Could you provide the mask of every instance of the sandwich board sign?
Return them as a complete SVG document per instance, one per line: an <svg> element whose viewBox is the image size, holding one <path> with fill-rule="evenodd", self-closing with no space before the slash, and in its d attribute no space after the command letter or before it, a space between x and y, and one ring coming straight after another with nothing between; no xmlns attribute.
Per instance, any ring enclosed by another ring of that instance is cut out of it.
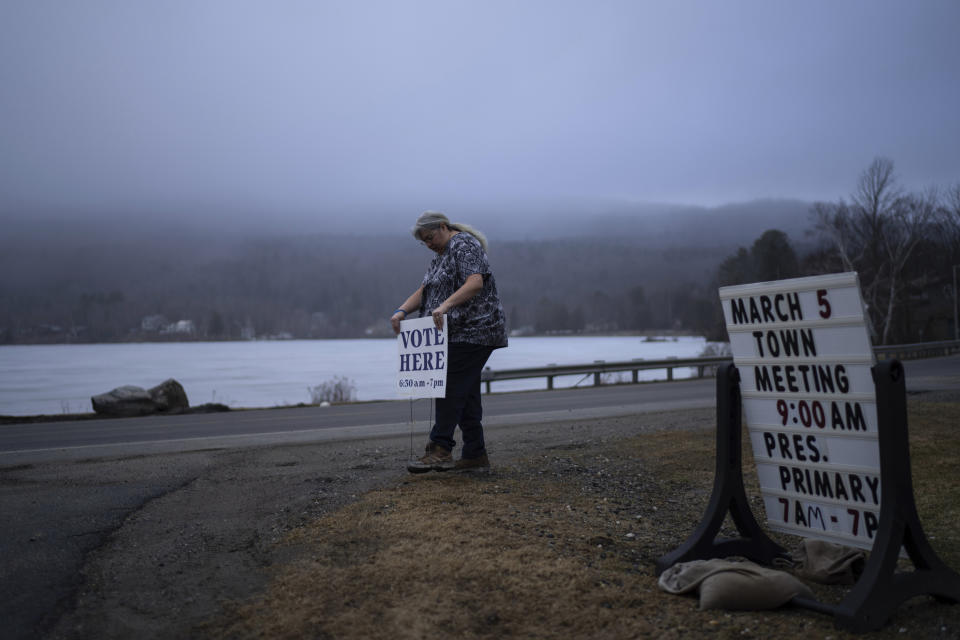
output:
<svg viewBox="0 0 960 640"><path fill-rule="evenodd" d="M437 329L432 317L426 317L400 321L400 331L397 336L398 356L396 363L396 389L399 396L413 398L429 398L444 397L446 392L448 344L447 339L447 319L445 314L442 329Z"/></svg>
<svg viewBox="0 0 960 640"><path fill-rule="evenodd" d="M915 507L910 464L904 367L897 359L874 364L856 273L845 273L720 288L720 297L735 361L717 370L717 405L716 472L711 497L700 523L684 543L655 562L658 575L677 562L737 555L765 564L790 555L763 530L754 517L743 483L741 454L742 420L746 418L769 529L870 550L862 576L842 601L835 605L797 597L791 603L834 616L835 626L858 632L879 629L905 600L927 594L943 602L960 603L960 576L941 561L926 538ZM731 517L741 537L718 538L727 516ZM912 572L899 571L898 562L905 553L916 569Z"/></svg>
<svg viewBox="0 0 960 640"><path fill-rule="evenodd" d="M869 549L878 529L881 492L876 400L871 368L875 364L856 273L837 274L720 288L720 294L734 361L740 372L743 415L747 424L769 529Z"/></svg>

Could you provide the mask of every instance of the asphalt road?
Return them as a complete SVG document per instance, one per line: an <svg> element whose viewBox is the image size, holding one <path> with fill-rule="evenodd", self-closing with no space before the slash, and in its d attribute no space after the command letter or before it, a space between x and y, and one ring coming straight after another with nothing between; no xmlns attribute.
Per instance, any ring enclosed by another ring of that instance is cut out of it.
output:
<svg viewBox="0 0 960 640"><path fill-rule="evenodd" d="M412 429L419 433L427 432L432 404L426 400L400 400L316 407L232 411L223 413L178 415L6 425L0 427L0 466L115 455L184 452L215 448L304 443L408 434ZM664 410L714 406L715 380L709 378L674 382L555 390L551 391L493 394L484 397L485 424L491 427L519 422L532 423L560 420L605 417Z"/></svg>

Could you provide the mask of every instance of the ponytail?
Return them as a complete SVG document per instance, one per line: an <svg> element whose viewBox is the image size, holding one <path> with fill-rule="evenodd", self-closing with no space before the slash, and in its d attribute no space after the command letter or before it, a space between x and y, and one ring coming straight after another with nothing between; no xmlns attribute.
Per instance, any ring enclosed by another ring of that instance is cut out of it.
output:
<svg viewBox="0 0 960 640"><path fill-rule="evenodd" d="M444 213L433 211L427 211L420 215L411 231L415 238L419 239L421 231L429 229L435 229L444 224L451 229L462 232L466 232L476 238L485 252L488 250L488 242L486 237L483 233L469 225L464 223L452 223Z"/></svg>

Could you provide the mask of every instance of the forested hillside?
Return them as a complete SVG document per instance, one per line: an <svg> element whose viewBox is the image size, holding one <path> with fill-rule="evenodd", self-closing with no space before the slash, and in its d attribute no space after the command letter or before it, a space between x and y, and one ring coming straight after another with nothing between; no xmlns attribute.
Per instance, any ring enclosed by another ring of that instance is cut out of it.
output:
<svg viewBox="0 0 960 640"><path fill-rule="evenodd" d="M160 242L155 238L105 244L92 240L64 244L41 254L33 247L13 247L3 253L1 336L5 343L161 339L225 339L258 336L334 338L387 334L389 313L415 289L432 254L408 237L284 236L226 240L193 236ZM689 308L692 297L705 296L716 266L730 250L721 247L640 249L623 240L590 238L543 241L498 242L491 237L490 257L512 329L531 332L636 330L660 328L699 329Z"/></svg>
<svg viewBox="0 0 960 640"><path fill-rule="evenodd" d="M122 221L93 223L21 221L0 238L0 341L7 343L134 340L231 339L258 337L358 337L387 334L389 313L417 286L432 255L405 233L384 234L368 224L351 232L299 233L277 226L270 231L202 228L185 223L134 229ZM761 210L781 229L805 220L810 204L772 201L714 210L687 208L578 203L588 214L571 205L560 211L467 213L468 220L489 234L490 256L512 330L523 332L678 330L703 331L717 264L741 243L750 241Z"/></svg>
<svg viewBox="0 0 960 640"><path fill-rule="evenodd" d="M877 160L863 175L849 202L807 204L794 201L763 201L713 209L611 207L586 215L490 220L488 225L469 219L489 234L491 261L513 333L683 331L725 339L716 290L721 285L850 270L859 271L875 343L909 342L953 337L951 269L960 263L960 188L923 194L902 193L892 180L892 163ZM0 343L245 339L256 338L348 338L390 335L388 316L418 285L432 254L406 233L351 232L234 231L176 225L134 229L124 225L19 222L0 239Z"/></svg>

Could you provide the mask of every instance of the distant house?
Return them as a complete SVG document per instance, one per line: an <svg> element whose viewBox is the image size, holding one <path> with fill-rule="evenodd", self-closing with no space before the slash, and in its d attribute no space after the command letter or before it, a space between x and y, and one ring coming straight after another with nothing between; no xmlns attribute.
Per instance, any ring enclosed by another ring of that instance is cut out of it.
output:
<svg viewBox="0 0 960 640"><path fill-rule="evenodd" d="M169 324L159 331L162 334L168 335L173 334L192 335L196 331L194 323L192 320L180 320L176 322Z"/></svg>
<svg viewBox="0 0 960 640"><path fill-rule="evenodd" d="M156 314L144 317L141 322L141 330L145 332L160 332L168 326L169 322L163 315Z"/></svg>

